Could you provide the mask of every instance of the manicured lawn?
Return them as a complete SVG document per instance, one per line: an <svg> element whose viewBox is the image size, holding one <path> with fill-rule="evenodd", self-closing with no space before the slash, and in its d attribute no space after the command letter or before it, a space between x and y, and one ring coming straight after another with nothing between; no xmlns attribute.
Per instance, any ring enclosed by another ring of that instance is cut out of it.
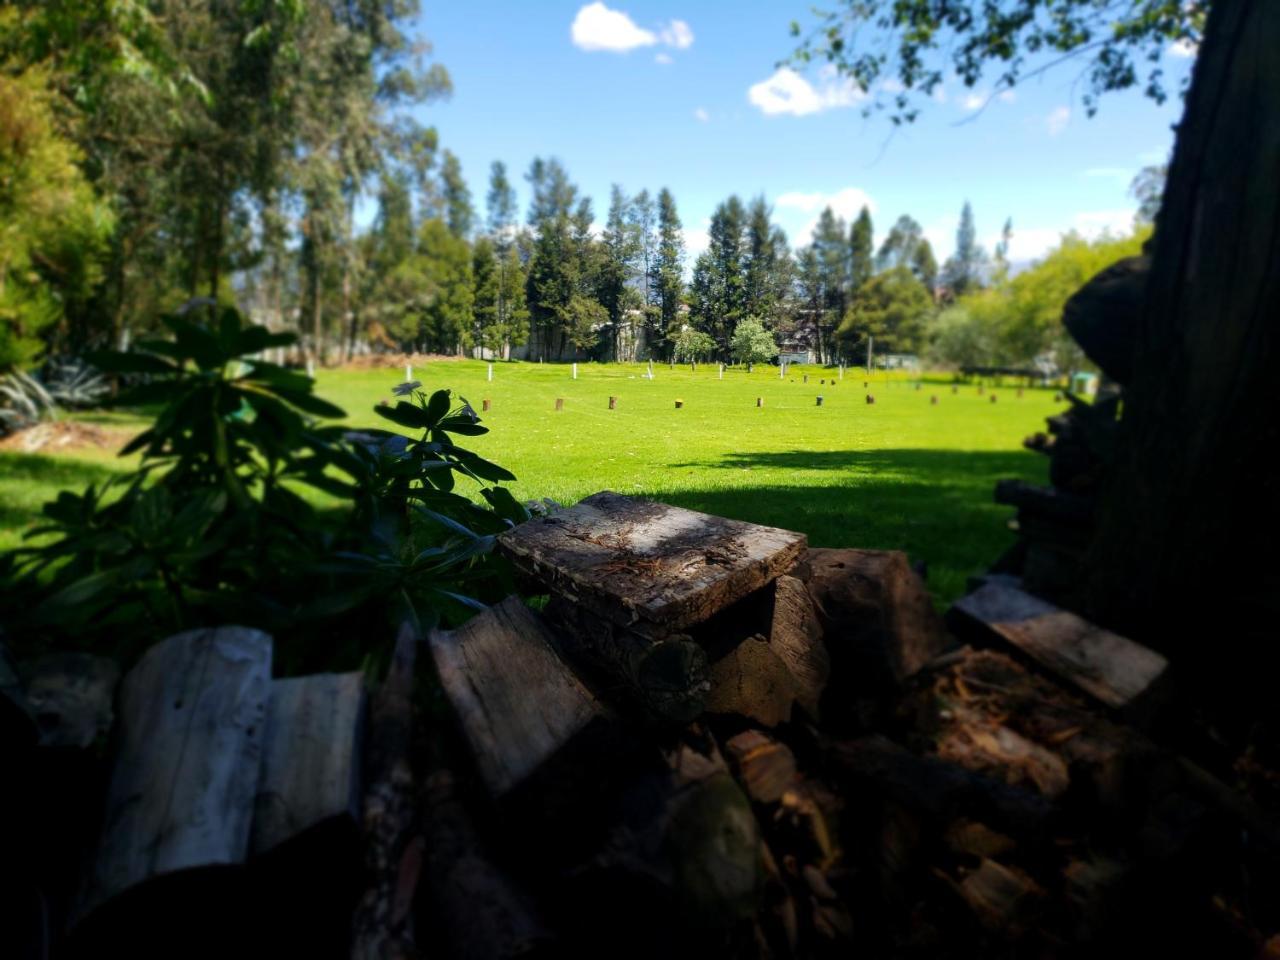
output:
<svg viewBox="0 0 1280 960"><path fill-rule="evenodd" d="M803 531L814 545L902 549L928 565L930 587L944 601L961 593L967 576L982 569L1013 541L1005 525L1011 511L992 503L992 487L1002 476L1043 480L1046 460L1023 450L1020 442L1058 408L1051 390L1028 390L1018 399L1012 386L989 388L981 397L974 386L962 386L955 396L943 377L916 390L914 380L876 378L870 388L877 403L866 405L862 371L848 371L843 381L830 386L832 371L795 366L784 382L774 367L727 371L719 381L715 365L677 368L655 365L655 381L644 379L644 365L581 365L575 382L567 365L494 364L494 382L487 382L484 362L436 362L413 372L428 388L451 387L480 410L482 398L492 400L492 411L481 416L493 432L471 442L475 450L511 469L519 478L512 491L522 499L548 497L567 504L602 489L653 497L687 507ZM84 450L52 456L0 453L0 550L14 545L37 516L39 504L59 489L102 479L117 465L108 452ZM321 371L317 390L347 410L352 425L389 425L370 411L404 376L403 370L355 371ZM128 425L129 419L113 414L112 428ZM609 395L619 397L616 411L606 408ZM554 411L555 398L564 398L564 410Z"/></svg>

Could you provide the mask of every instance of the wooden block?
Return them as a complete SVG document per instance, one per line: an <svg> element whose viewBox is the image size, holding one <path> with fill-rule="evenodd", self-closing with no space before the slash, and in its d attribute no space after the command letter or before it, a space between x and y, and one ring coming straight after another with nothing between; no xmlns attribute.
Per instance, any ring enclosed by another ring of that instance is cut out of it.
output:
<svg viewBox="0 0 1280 960"><path fill-rule="evenodd" d="M631 498L605 491L553 516L529 521L502 535L497 544L520 571L544 583L550 590L621 625L632 626L642 621L668 633L699 623L730 604L765 585L794 565L807 544L803 534L721 518L659 503Z"/></svg>
<svg viewBox="0 0 1280 960"><path fill-rule="evenodd" d="M612 410L616 409L617 403L617 396L610 396L608 399L608 409Z"/></svg>
<svg viewBox="0 0 1280 960"><path fill-rule="evenodd" d="M603 715L603 708L555 651L553 636L540 619L514 595L453 631L433 630L428 640L445 693L456 713L483 780L495 796L502 795L524 779L595 718Z"/></svg>
<svg viewBox="0 0 1280 960"><path fill-rule="evenodd" d="M262 754L262 771L255 801L255 811L250 848L255 855L264 853L302 832L334 820L346 820L353 828L360 817L361 759L366 700L363 674L357 671L343 674L326 674L276 680L272 682Z"/></svg>
<svg viewBox="0 0 1280 960"><path fill-rule="evenodd" d="M78 653L50 654L22 664L20 668L25 679L26 697L39 731L39 745L48 747L87 748L109 733L114 717L113 701L120 674L119 666L111 659Z"/></svg>
<svg viewBox="0 0 1280 960"><path fill-rule="evenodd" d="M749 797L755 802L768 805L779 802L787 791L793 788L797 779L797 768L794 755L786 745L757 730L748 730L729 739L726 749L742 786Z"/></svg>
<svg viewBox="0 0 1280 960"><path fill-rule="evenodd" d="M783 575L774 582L774 608L769 640L770 647L787 667L792 677L796 700L815 721L821 718L820 703L831 673L830 655L824 642L822 625L816 608L803 582L793 576Z"/></svg>
<svg viewBox="0 0 1280 960"><path fill-rule="evenodd" d="M491 403L490 399L486 398L482 400L482 411L486 412L490 411L491 407Z"/></svg>
<svg viewBox="0 0 1280 960"><path fill-rule="evenodd" d="M762 408L764 404L762 397L756 397L756 408Z"/></svg>
<svg viewBox="0 0 1280 960"><path fill-rule="evenodd" d="M710 667L710 689L705 706L706 712L744 717L768 727L790 720L795 688L790 671L762 635L741 642Z"/></svg>
<svg viewBox="0 0 1280 960"><path fill-rule="evenodd" d="M674 402L675 409L680 409L683 407L684 401L681 399L676 399Z"/></svg>
<svg viewBox="0 0 1280 960"><path fill-rule="evenodd" d="M1021 870L1005 866L993 860L984 859L977 870L965 877L958 886L958 891L983 927L992 932L1014 937L1019 936L1029 925L1045 892Z"/></svg>
<svg viewBox="0 0 1280 960"><path fill-rule="evenodd" d="M937 656L951 642L919 575L912 569L905 554L895 551L874 551L850 549L811 549L807 554L810 574L806 585L822 623L833 666L833 678L837 675L843 692L856 687L860 692L879 693L887 686L899 684Z"/></svg>
<svg viewBox="0 0 1280 960"><path fill-rule="evenodd" d="M151 878L194 868L242 863L247 855L270 685L272 642L268 634L238 626L185 632L154 645L122 681L119 702L119 748L107 794L103 833L83 900L82 917L111 898Z"/></svg>
<svg viewBox="0 0 1280 960"><path fill-rule="evenodd" d="M559 411L563 410L564 404L564 398L556 398L555 403L555 410Z"/></svg>
<svg viewBox="0 0 1280 960"><path fill-rule="evenodd" d="M866 404L870 405L875 403L875 397L871 394L868 393L866 396Z"/></svg>
<svg viewBox="0 0 1280 960"><path fill-rule="evenodd" d="M821 407L823 404L823 396L816 396L816 406Z"/></svg>
<svg viewBox="0 0 1280 960"><path fill-rule="evenodd" d="M1092 624L1082 618L1013 587L990 582L977 591L960 599L953 608L959 616L1026 656L1058 677L1112 708L1120 710L1131 705L1155 686L1169 666L1167 660L1156 652Z"/></svg>

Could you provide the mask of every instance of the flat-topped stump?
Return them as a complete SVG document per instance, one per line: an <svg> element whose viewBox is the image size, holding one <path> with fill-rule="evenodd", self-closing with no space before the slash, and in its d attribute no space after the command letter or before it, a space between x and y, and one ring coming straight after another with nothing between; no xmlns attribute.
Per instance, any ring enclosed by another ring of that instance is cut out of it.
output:
<svg viewBox="0 0 1280 960"><path fill-rule="evenodd" d="M499 537L499 547L522 572L544 583L553 593L621 626L673 633L708 619L720 610L764 586L793 567L808 546L804 534L719 517L604 491L552 516L532 520Z"/></svg>

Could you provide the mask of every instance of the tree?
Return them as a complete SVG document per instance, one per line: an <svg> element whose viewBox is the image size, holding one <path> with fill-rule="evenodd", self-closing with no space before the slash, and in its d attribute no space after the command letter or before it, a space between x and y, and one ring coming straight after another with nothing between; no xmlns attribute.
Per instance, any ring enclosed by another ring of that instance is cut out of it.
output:
<svg viewBox="0 0 1280 960"><path fill-rule="evenodd" d="M835 215L831 208L827 207L822 212L813 233L813 246L822 276L823 302L821 312L815 320L816 335L815 344L820 362L826 362L832 349L835 331L841 322L848 308L851 287L849 246L846 240L846 226L843 220Z"/></svg>
<svg viewBox="0 0 1280 960"><path fill-rule="evenodd" d="M534 158L527 176L532 192L528 221L534 233L527 274L526 287L531 321L543 356L558 346L562 352L571 302L578 290L581 266L576 251L572 228L572 216L577 199L577 188L570 182L567 172L557 159Z"/></svg>
<svg viewBox="0 0 1280 960"><path fill-rule="evenodd" d="M852 291L856 294L871 277L876 266L873 260L874 239L872 218L867 207L863 206L851 229L850 236L850 275Z"/></svg>
<svg viewBox="0 0 1280 960"><path fill-rule="evenodd" d="M663 188L658 195L658 241L651 270L652 274L651 284L656 301L657 311L654 343L664 340L676 329L684 291L683 270L685 252L682 228L674 198L669 189Z"/></svg>
<svg viewBox="0 0 1280 960"><path fill-rule="evenodd" d="M736 362L748 364L768 362L778 355L778 347L773 334L766 329L762 321L757 317L749 317L738 324L730 343L730 352Z"/></svg>
<svg viewBox="0 0 1280 960"><path fill-rule="evenodd" d="M709 334L686 325L672 340L673 352L673 359L677 362L694 362L707 359L714 355L719 348L717 342Z"/></svg>
<svg viewBox="0 0 1280 960"><path fill-rule="evenodd" d="M780 322L783 305L791 282L790 260L785 233L771 222L772 211L762 195L752 200L747 212L746 241L746 257L743 281L744 291L744 308L748 313L772 325Z"/></svg>
<svg viewBox="0 0 1280 960"><path fill-rule="evenodd" d="M473 313L472 340L474 345L495 353L501 349L503 341L499 309L500 282L499 267L494 244L486 235L476 240L472 248Z"/></svg>
<svg viewBox="0 0 1280 960"><path fill-rule="evenodd" d="M896 266L873 276L854 297L850 310L837 331L837 337L851 346L872 336L881 352L914 354L919 352L923 343L925 323L933 307L932 298L912 272L906 266Z"/></svg>
<svg viewBox="0 0 1280 960"><path fill-rule="evenodd" d="M912 258L911 267L913 272L929 292L931 296L936 296L936 292L938 280L938 267L932 247L928 239L922 238Z"/></svg>
<svg viewBox="0 0 1280 960"><path fill-rule="evenodd" d="M923 231L921 225L909 215L901 215L891 228L876 256L876 268L881 271L903 266L910 266L923 239Z"/></svg>
<svg viewBox="0 0 1280 960"><path fill-rule="evenodd" d="M621 359L629 353L629 347L635 343L635 331L631 322L632 311L641 306L643 302L633 283L641 274L641 246L639 236L630 217L631 202L619 185L613 184L611 191L610 204L603 237L604 254L598 272L597 299L605 307L612 332L612 354L615 359Z"/></svg>
<svg viewBox="0 0 1280 960"><path fill-rule="evenodd" d="M690 294L690 319L697 328L711 335L722 350L726 349L737 323L746 315L745 274L745 243L746 212L738 196L732 196L717 207L713 214L708 232L708 248L695 263Z"/></svg>
<svg viewBox="0 0 1280 960"><path fill-rule="evenodd" d="M39 69L12 78L0 72L0 371L34 362L45 347L40 334L64 319L65 305L70 301L87 298L101 276L113 222L109 208L98 200L79 168L80 153L72 143L59 135L55 127L53 98Z"/></svg>
<svg viewBox="0 0 1280 960"><path fill-rule="evenodd" d="M471 234L474 224L475 216L469 188L462 173L460 162L452 152L446 149L443 153L441 172L441 193L443 218L449 229L456 237L467 239Z"/></svg>
<svg viewBox="0 0 1280 960"><path fill-rule="evenodd" d="M491 167L489 187L486 197L487 217L487 229L500 251L504 251L511 238L507 236L516 220L516 197L514 188L508 179L505 165L500 161L494 161Z"/></svg>
<svg viewBox="0 0 1280 960"><path fill-rule="evenodd" d="M1010 89L1072 55L1086 58L1082 100L1090 116L1095 112L1100 94L1141 85L1145 94L1159 103L1166 99L1163 62L1172 46L1196 48L1202 40L1208 3L1179 0L1136 0L1123 4L1099 3L1094 0L1017 0L939 3L934 0L837 0L807 33L793 21L791 35L802 40L791 59L802 66L816 60L827 62L869 96L864 113L888 110L893 124L913 121L919 114L918 102L934 93L950 71L969 88L977 86L990 68L996 71L993 92ZM1046 63L1028 55L1051 50L1055 57Z"/></svg>
<svg viewBox="0 0 1280 960"><path fill-rule="evenodd" d="M954 298L983 286L987 262L986 252L977 242L973 215L970 203L966 201L963 206L956 237L956 245L954 253L945 263L942 270L942 283Z"/></svg>
<svg viewBox="0 0 1280 960"><path fill-rule="evenodd" d="M974 301L966 301L943 309L931 327L926 354L931 364L958 369L967 366L979 367L1004 365L1004 359L998 353L996 326L974 309Z"/></svg>
<svg viewBox="0 0 1280 960"><path fill-rule="evenodd" d="M1002 229L1001 236L995 248L994 255L994 267L993 274L996 282L1001 282L1008 277L1010 266L1008 257L1013 234L1013 225L1011 217L1006 219L1006 221Z"/></svg>
<svg viewBox="0 0 1280 960"><path fill-rule="evenodd" d="M525 279L518 252L513 245L508 247L500 265L498 295L498 329L503 359L510 359L510 347L525 344L529 337L529 321L530 313L526 305Z"/></svg>

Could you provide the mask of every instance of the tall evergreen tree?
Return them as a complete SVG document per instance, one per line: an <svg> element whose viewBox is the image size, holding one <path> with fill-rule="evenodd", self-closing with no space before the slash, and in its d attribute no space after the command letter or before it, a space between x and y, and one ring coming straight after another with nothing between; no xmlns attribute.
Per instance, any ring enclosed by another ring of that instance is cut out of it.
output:
<svg viewBox="0 0 1280 960"><path fill-rule="evenodd" d="M936 291L938 280L938 267L932 246L927 238L922 238L912 258L911 269L932 297L936 297Z"/></svg>
<svg viewBox="0 0 1280 960"><path fill-rule="evenodd" d="M666 342L677 332L680 305L684 294L683 272L685 251L682 227L673 195L664 187L658 195L658 239L651 270L651 284L657 308L655 328L651 330L651 345Z"/></svg>
<svg viewBox="0 0 1280 960"><path fill-rule="evenodd" d="M986 252L978 243L971 205L967 200L963 206L957 233L955 251L942 268L942 282L952 297L958 297L983 286L988 260Z"/></svg>
<svg viewBox="0 0 1280 960"><path fill-rule="evenodd" d="M491 167L489 187L486 197L487 221L486 225L496 247L500 252L504 252L510 241L508 235L516 219L516 197L514 188L508 178L505 165L500 161L494 161Z"/></svg>
<svg viewBox="0 0 1280 960"><path fill-rule="evenodd" d="M562 353L571 301L578 292L580 265L574 241L572 219L578 192L561 163L555 159L534 158L527 176L531 191L528 221L533 234L526 281L527 298L531 322L541 356Z"/></svg>
<svg viewBox="0 0 1280 960"><path fill-rule="evenodd" d="M921 225L913 218L907 215L901 215L893 225L877 253L876 264L878 270L883 271L899 267L910 267L920 244L923 240L923 231Z"/></svg>
<svg viewBox="0 0 1280 960"><path fill-rule="evenodd" d="M739 197L733 195L714 210L708 233L709 247L698 259L695 265L691 293L690 317L695 326L714 337L721 351L727 351L729 341L736 326L746 313L745 280L745 243L746 212Z"/></svg>
<svg viewBox="0 0 1280 960"><path fill-rule="evenodd" d="M822 212L813 233L813 246L819 262L823 281L823 309L817 321L817 337L815 345L820 361L826 362L832 355L834 333L848 309L850 289L850 259L846 223L828 206Z"/></svg>
<svg viewBox="0 0 1280 960"><path fill-rule="evenodd" d="M864 286L874 272L873 252L874 248L873 223L868 207L863 206L850 231L850 275L852 291L854 294Z"/></svg>
<svg viewBox="0 0 1280 960"><path fill-rule="evenodd" d="M746 315L756 317L772 328L782 320L782 310L791 279L790 260L785 233L771 222L771 210L763 196L754 199L748 207L746 234L746 259L744 275L744 307Z"/></svg>
<svg viewBox="0 0 1280 960"><path fill-rule="evenodd" d="M462 173L460 162L452 152L447 149L443 151L441 170L441 196L443 218L451 233L462 239L468 239L474 226L475 216L470 190Z"/></svg>

